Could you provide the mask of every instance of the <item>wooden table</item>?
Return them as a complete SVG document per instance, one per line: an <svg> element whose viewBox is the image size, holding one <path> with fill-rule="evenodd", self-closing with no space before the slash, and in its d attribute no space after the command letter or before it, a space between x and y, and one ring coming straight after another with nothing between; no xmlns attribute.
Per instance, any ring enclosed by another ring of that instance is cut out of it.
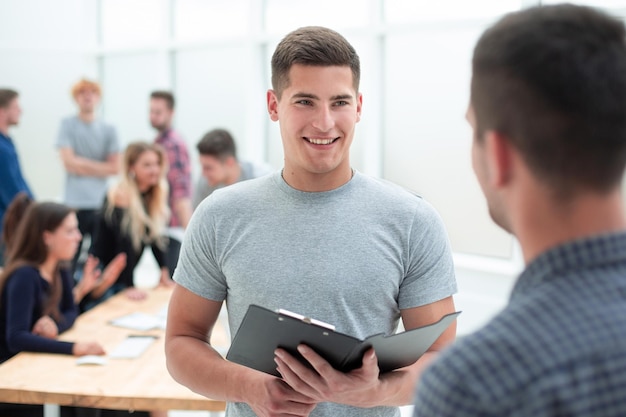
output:
<svg viewBox="0 0 626 417"><path fill-rule="evenodd" d="M166 369L164 349L164 330L137 331L111 325L108 321L133 312L140 312L157 315L167 304L172 289L158 287L149 291L148 298L140 301L130 300L122 292L79 317L73 327L62 335L60 339L74 341L96 340L105 347L105 351L110 352L130 334L151 334L159 337L139 358L129 359L107 358L106 365L76 365L76 357L68 355L33 353L22 352L0 365L0 401L29 404L45 404L46 415L58 414L58 405L65 405L124 410L204 410L218 413L225 409L225 402L208 399L175 382ZM212 340L213 345L224 347L229 343L227 333L216 328Z"/></svg>

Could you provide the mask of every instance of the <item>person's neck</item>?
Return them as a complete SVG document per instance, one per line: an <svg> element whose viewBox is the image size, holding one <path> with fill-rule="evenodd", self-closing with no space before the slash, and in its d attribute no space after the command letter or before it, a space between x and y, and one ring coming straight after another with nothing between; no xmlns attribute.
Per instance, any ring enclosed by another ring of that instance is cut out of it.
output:
<svg viewBox="0 0 626 417"><path fill-rule="evenodd" d="M84 111L86 112L81 111L78 115L79 119L86 123L90 123L94 121L95 119L95 114L93 111L89 112L90 111Z"/></svg>
<svg viewBox="0 0 626 417"><path fill-rule="evenodd" d="M9 126L9 125L8 121L4 118L3 118L1 119L0 120L0 132L6 136L8 136Z"/></svg>
<svg viewBox="0 0 626 417"><path fill-rule="evenodd" d="M297 190L305 192L321 192L330 191L338 188L349 182L355 173L349 165L345 167L336 169L331 172L317 174L302 170L297 171L289 169L287 164L282 171L282 176L285 182L291 187Z"/></svg>
<svg viewBox="0 0 626 417"><path fill-rule="evenodd" d="M39 271L41 276L47 281L51 283L53 282L54 276L57 266L58 261L56 259L49 256L43 263L39 265Z"/></svg>
<svg viewBox="0 0 626 417"><path fill-rule="evenodd" d="M225 185L231 185L239 181L239 180L241 176L241 167L240 165L237 161L232 167L229 172L225 181L224 180Z"/></svg>
<svg viewBox="0 0 626 417"><path fill-rule="evenodd" d="M617 191L605 195L595 194L586 194L565 203L556 203L540 198L528 202L525 215L519 219L514 228L514 232L518 239L522 248L523 256L527 263L551 248L567 242L596 235L626 231L626 221L621 193Z"/></svg>

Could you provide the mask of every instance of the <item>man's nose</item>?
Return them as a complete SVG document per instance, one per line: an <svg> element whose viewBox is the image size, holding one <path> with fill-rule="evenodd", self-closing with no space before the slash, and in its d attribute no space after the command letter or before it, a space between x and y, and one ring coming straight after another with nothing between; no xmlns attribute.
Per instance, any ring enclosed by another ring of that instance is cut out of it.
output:
<svg viewBox="0 0 626 417"><path fill-rule="evenodd" d="M331 110L325 106L321 106L317 109L313 123L313 126L317 129L322 132L327 132L331 130L334 126L334 119Z"/></svg>

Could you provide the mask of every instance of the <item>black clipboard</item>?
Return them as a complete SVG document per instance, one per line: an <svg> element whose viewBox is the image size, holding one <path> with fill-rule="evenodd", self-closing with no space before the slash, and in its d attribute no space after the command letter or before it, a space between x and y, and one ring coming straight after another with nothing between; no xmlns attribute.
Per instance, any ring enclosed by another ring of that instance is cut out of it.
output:
<svg viewBox="0 0 626 417"><path fill-rule="evenodd" d="M279 347L284 349L305 363L309 363L295 350L299 344L306 344L327 360L335 369L348 372L361 366L363 353L370 347L374 347L381 373L410 365L420 358L461 312L448 313L435 323L388 336L377 334L362 340L333 330L332 326L293 313L273 311L257 305L250 305L234 338L226 356L227 360L279 377L274 360L274 350Z"/></svg>

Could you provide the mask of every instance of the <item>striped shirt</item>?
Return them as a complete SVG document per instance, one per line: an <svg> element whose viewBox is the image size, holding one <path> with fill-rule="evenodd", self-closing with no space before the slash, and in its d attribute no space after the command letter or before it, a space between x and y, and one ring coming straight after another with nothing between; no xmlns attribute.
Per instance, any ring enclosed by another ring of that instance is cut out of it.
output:
<svg viewBox="0 0 626 417"><path fill-rule="evenodd" d="M424 373L417 387L414 417L479 416L483 417L496 416L571 417L584 416L611 417L626 416L626 232L573 241L543 253L529 265L516 282L508 306L481 330L456 342Z"/></svg>
<svg viewBox="0 0 626 417"><path fill-rule="evenodd" d="M191 199L192 186L191 185L191 169L189 155L186 143L179 134L172 129L168 129L163 132L155 139L155 143L159 144L165 149L169 164L169 169L167 175L167 179L169 187L169 198L168 202L171 212L170 227L181 227L181 222L174 209L174 202L180 199Z"/></svg>

